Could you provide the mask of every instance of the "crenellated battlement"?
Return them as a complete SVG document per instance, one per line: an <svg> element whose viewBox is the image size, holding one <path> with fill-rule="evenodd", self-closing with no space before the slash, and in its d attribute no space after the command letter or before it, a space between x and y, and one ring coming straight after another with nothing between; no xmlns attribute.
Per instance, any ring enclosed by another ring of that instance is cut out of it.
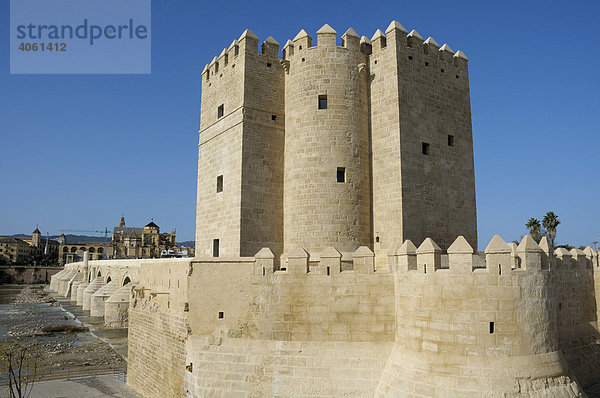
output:
<svg viewBox="0 0 600 398"><path fill-rule="evenodd" d="M296 54L315 47L327 47L344 48L351 51L362 52L366 55L374 55L392 45L402 51L411 53L410 58L416 54L436 58L440 62L453 65L457 67L465 67L468 59L464 53L458 49L455 53L447 43L441 46L431 37L424 40L414 28L410 33L397 21L392 21L384 32L378 28L370 40L367 36L359 36L352 27L348 28L341 37L341 45L337 45L337 33L330 25L326 24L317 31L317 40L313 46L313 39L303 28L292 40L287 40L282 50L281 61L288 61ZM252 54L258 54L273 58L279 58L279 43L271 36L261 43L260 50L258 44L260 40L251 30L247 29L235 40L208 64L205 67L202 73L204 79L210 79L211 76L216 74L228 64L230 59L237 57L240 53L245 55Z"/></svg>
<svg viewBox="0 0 600 398"><path fill-rule="evenodd" d="M387 266L377 268L374 253L365 245L352 252L343 254L334 247L329 247L320 253L310 254L303 248L297 248L281 256L281 262L276 262L274 253L268 248L263 248L254 257L256 261L256 275L316 274L332 276L337 274L410 273L432 275L438 272L446 274L461 274L484 273L501 276L525 276L528 270L546 271L561 270L579 270L597 268L600 274L599 255L589 246L584 250L558 248L551 253L546 237L538 245L529 234L524 237L518 246L514 242L506 243L499 235L495 235L482 254L477 254L464 237L460 235L445 252L430 238L425 239L417 248L410 239L398 245L388 257Z"/></svg>
<svg viewBox="0 0 600 398"><path fill-rule="evenodd" d="M202 72L203 81L208 81L215 75L219 76L227 70L228 65L235 66L235 60L239 57L243 57L255 55L265 57L265 59L278 60L280 44L274 38L270 36L260 44L260 51L259 48L259 39L251 30L246 29L238 39L234 39L228 48L224 48L220 54L214 57L210 63L206 64Z"/></svg>

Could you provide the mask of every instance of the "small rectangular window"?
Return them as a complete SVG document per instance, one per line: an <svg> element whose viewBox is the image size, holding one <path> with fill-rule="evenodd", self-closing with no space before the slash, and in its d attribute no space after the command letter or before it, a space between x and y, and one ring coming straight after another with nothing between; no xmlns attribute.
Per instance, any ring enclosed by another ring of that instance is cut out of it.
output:
<svg viewBox="0 0 600 398"><path fill-rule="evenodd" d="M429 155L430 151L430 144L425 142L422 142L422 154L425 155Z"/></svg>
<svg viewBox="0 0 600 398"><path fill-rule="evenodd" d="M327 95L319 95L318 98L318 109L327 109Z"/></svg>
<svg viewBox="0 0 600 398"><path fill-rule="evenodd" d="M221 175L217 177L217 185L216 189L217 193L222 192L223 190L223 175Z"/></svg>
<svg viewBox="0 0 600 398"><path fill-rule="evenodd" d="M219 257L219 239L214 239L213 242L213 257Z"/></svg>
<svg viewBox="0 0 600 398"><path fill-rule="evenodd" d="M220 118L224 116L224 104L223 104L218 107L218 118Z"/></svg>
<svg viewBox="0 0 600 398"><path fill-rule="evenodd" d="M266 67L270 67L273 65L270 63L265 64L268 66Z"/></svg>
<svg viewBox="0 0 600 398"><path fill-rule="evenodd" d="M494 322L490 322L489 327L490 334L494 334Z"/></svg>
<svg viewBox="0 0 600 398"><path fill-rule="evenodd" d="M218 311L218 317L219 319L223 319L224 317L224 312L220 311L219 313Z"/></svg>
<svg viewBox="0 0 600 398"><path fill-rule="evenodd" d="M449 146L453 147L454 145L454 136L452 135L448 135L448 146Z"/></svg>
<svg viewBox="0 0 600 398"><path fill-rule="evenodd" d="M276 119L276 115L271 115L272 122L273 121L277 120Z"/></svg>
<svg viewBox="0 0 600 398"><path fill-rule="evenodd" d="M345 181L345 168L343 167L338 167L337 170L337 182L340 183L344 183Z"/></svg>

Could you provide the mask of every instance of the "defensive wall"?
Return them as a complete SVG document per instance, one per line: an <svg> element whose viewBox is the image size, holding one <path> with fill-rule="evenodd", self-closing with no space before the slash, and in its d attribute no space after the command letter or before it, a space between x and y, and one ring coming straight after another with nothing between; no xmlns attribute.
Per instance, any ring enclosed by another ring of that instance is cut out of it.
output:
<svg viewBox="0 0 600 398"><path fill-rule="evenodd" d="M146 260L114 260L89 262L88 267L118 279L135 274L129 302L129 384L146 397L185 396L195 397L225 394L273 396L305 395L316 396L555 396L581 396L581 388L600 381L599 367L598 298L600 275L598 254L591 249L550 251L544 239L539 245L527 235L516 249L496 235L485 250L484 258L475 252L461 236L444 252L429 238L418 247L408 240L395 248L385 267L376 266L374 253L366 247L359 248L348 261L336 248L329 248L313 258L301 247L278 259L266 247L253 257ZM83 271L83 262L69 266Z"/></svg>

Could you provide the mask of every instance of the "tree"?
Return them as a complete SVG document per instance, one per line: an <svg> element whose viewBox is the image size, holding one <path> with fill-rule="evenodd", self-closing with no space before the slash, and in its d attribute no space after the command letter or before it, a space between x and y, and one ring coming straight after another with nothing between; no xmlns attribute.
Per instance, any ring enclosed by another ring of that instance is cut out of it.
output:
<svg viewBox="0 0 600 398"><path fill-rule="evenodd" d="M528 221L526 225L525 225L531 235L535 240L539 242L543 234L542 234L540 221L535 218L531 217Z"/></svg>
<svg viewBox="0 0 600 398"><path fill-rule="evenodd" d="M36 377L38 363L41 355L37 346L32 340L28 339L20 341L4 339L0 341L0 379L6 378L8 382L7 390L10 398L28 398L31 393Z"/></svg>
<svg viewBox="0 0 600 398"><path fill-rule="evenodd" d="M550 241L550 244L553 248L556 236L556 230L559 224L561 223L556 214L552 211L548 211L544 217L542 221L543 227L546 229L548 237Z"/></svg>

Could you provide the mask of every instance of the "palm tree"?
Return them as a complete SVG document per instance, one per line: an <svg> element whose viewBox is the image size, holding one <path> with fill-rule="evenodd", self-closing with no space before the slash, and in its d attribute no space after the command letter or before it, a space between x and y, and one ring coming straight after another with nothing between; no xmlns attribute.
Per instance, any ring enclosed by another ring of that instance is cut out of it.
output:
<svg viewBox="0 0 600 398"><path fill-rule="evenodd" d="M543 226L547 231L550 241L550 245L554 248L554 244L556 235L556 229L560 222L557 215L553 211L547 212L542 221Z"/></svg>
<svg viewBox="0 0 600 398"><path fill-rule="evenodd" d="M526 227L529 231L532 237L538 242L541 238L540 234L541 226L540 221L535 218L531 217L526 224Z"/></svg>

